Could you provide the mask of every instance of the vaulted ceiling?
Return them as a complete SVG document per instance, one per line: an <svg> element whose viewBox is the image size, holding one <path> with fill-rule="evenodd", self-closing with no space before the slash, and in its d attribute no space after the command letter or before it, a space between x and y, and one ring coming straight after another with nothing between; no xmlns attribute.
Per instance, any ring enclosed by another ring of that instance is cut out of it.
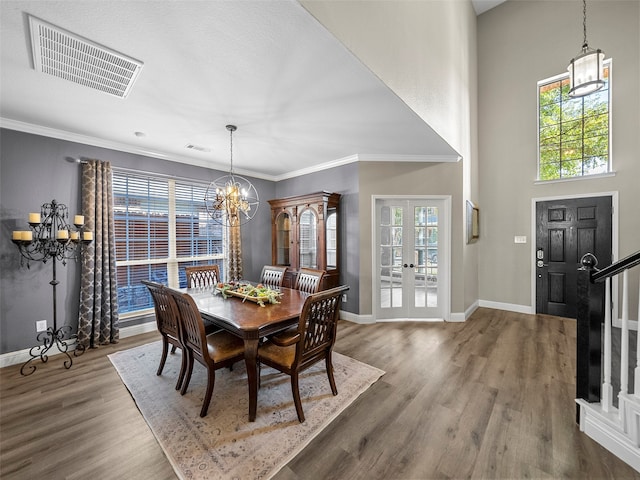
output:
<svg viewBox="0 0 640 480"><path fill-rule="evenodd" d="M224 125L238 125L233 141L234 166L237 172L270 179L280 179L356 159L424 161L456 161L457 153L295 0L261 1L146 1L142 2L69 0L63 1L2 0L1 4L0 115L3 127L222 170L229 169L229 134ZM122 98L35 69L30 32L29 15L77 36L142 62L142 68L128 95Z"/></svg>

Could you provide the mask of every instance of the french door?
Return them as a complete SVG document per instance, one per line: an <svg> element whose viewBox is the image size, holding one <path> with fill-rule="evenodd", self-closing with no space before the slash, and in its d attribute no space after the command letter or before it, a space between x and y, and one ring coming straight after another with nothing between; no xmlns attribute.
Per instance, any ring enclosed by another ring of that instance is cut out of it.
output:
<svg viewBox="0 0 640 480"><path fill-rule="evenodd" d="M449 251L448 247L450 231L449 221L450 199L438 197L408 198L392 198L380 197L374 199L374 242L373 289L374 313L376 320L407 319L447 319L449 312Z"/></svg>

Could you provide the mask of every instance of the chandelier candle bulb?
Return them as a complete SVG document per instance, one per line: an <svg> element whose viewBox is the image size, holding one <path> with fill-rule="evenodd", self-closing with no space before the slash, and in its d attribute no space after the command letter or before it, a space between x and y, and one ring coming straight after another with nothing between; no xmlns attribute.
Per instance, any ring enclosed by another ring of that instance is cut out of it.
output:
<svg viewBox="0 0 640 480"><path fill-rule="evenodd" d="M76 231L72 231L71 233L70 231L70 239L73 241L79 241L80 236L80 233Z"/></svg>
<svg viewBox="0 0 640 480"><path fill-rule="evenodd" d="M22 231L13 231L12 234L12 240L16 241L22 239Z"/></svg>
<svg viewBox="0 0 640 480"><path fill-rule="evenodd" d="M84 224L84 216L82 215L75 215L74 218L74 225L79 226L85 225Z"/></svg>
<svg viewBox="0 0 640 480"><path fill-rule="evenodd" d="M22 231L21 234L21 240L24 241L31 242L33 239L33 232L29 231Z"/></svg>
<svg viewBox="0 0 640 480"><path fill-rule="evenodd" d="M83 240L86 241L92 241L93 239L93 232L89 231L85 232L83 232Z"/></svg>
<svg viewBox="0 0 640 480"><path fill-rule="evenodd" d="M67 230L58 230L57 235L57 239L60 240L68 240L69 238L69 231Z"/></svg>
<svg viewBox="0 0 640 480"><path fill-rule="evenodd" d="M28 219L29 218L28 222L31 224L39 224L41 221L41 217L40 213L29 213Z"/></svg>

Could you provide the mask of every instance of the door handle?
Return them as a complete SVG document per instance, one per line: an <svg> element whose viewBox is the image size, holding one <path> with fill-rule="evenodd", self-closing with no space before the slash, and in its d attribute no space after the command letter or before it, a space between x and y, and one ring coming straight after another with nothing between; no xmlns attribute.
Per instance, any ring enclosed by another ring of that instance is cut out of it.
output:
<svg viewBox="0 0 640 480"><path fill-rule="evenodd" d="M546 267L549 265L544 263L543 262L542 260L538 260L537 263L537 267L542 268L542 267Z"/></svg>

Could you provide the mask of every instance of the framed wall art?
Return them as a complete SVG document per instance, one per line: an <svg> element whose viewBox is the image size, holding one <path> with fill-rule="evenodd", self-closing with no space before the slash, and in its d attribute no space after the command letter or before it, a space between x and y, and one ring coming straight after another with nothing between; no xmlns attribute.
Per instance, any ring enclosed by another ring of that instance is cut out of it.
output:
<svg viewBox="0 0 640 480"><path fill-rule="evenodd" d="M479 208L475 204L468 200L467 199L466 206L466 214L467 236L467 243L472 243L476 241L479 237Z"/></svg>

